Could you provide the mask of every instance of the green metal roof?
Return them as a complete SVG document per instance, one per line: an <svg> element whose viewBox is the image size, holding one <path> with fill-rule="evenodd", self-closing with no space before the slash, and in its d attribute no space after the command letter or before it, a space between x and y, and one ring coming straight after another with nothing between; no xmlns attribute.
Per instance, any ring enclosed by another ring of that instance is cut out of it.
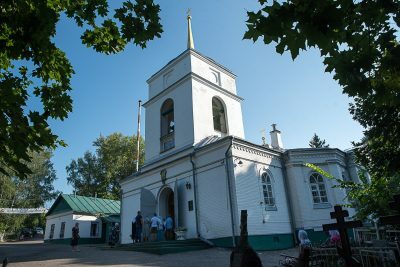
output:
<svg viewBox="0 0 400 267"><path fill-rule="evenodd" d="M120 201L98 198L81 196L70 194L60 194L46 215L50 215L56 213L63 212L71 210L75 213L92 214L120 214Z"/></svg>

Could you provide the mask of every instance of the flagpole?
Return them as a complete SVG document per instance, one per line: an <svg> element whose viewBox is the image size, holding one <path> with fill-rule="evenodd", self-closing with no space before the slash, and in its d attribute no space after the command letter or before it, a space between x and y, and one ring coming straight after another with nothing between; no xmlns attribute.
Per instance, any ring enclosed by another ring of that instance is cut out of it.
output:
<svg viewBox="0 0 400 267"><path fill-rule="evenodd" d="M136 171L140 170L139 169L140 151L140 125L141 107L141 100L139 100L138 103L138 120L137 137L137 154L136 167Z"/></svg>

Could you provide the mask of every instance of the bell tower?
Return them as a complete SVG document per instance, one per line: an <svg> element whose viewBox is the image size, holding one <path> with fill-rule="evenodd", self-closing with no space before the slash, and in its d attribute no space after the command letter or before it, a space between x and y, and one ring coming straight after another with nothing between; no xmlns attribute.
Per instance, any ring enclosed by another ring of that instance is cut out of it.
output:
<svg viewBox="0 0 400 267"><path fill-rule="evenodd" d="M186 50L168 63L147 80L149 88L149 100L144 104L146 121L145 125L146 163L150 162L171 153L191 147L205 138L216 135L222 137L230 135L244 138L241 104L242 98L236 94L236 76L230 70L195 50L191 26L191 15L188 14L187 19L188 33Z"/></svg>

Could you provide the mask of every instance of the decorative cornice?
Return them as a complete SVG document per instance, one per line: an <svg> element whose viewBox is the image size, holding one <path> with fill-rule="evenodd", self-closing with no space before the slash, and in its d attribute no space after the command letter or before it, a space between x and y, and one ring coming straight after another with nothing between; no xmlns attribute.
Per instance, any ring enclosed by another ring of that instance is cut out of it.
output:
<svg viewBox="0 0 400 267"><path fill-rule="evenodd" d="M178 87L178 86L191 78L191 74L190 72L185 75L169 86L151 98L142 105L142 106L146 108L149 104L157 100L171 91Z"/></svg>
<svg viewBox="0 0 400 267"><path fill-rule="evenodd" d="M236 79L237 76L231 71L222 65L218 63L212 59L204 55L203 55L199 52L197 50L191 49L190 52L191 55L195 56L205 62L213 66L225 74L229 76L234 79Z"/></svg>
<svg viewBox="0 0 400 267"><path fill-rule="evenodd" d="M175 65L179 62L188 54L192 55L212 66L216 68L220 71L233 78L234 79L236 79L236 75L228 69L222 65L210 58L193 49L188 49L179 54L178 56L171 60L159 70L154 74L146 81L148 84L159 77L165 70Z"/></svg>
<svg viewBox="0 0 400 267"><path fill-rule="evenodd" d="M275 158L278 156L273 154L272 154L267 151L263 151L254 147L251 147L246 145L235 143L234 143L232 147L232 148L236 150L245 152L247 153L256 155L261 156L267 158Z"/></svg>
<svg viewBox="0 0 400 267"><path fill-rule="evenodd" d="M185 75L181 78L154 96L142 105L146 108L150 103L152 103L168 93L176 88L181 84L186 81L192 79L202 83L215 90L233 99L238 101L242 101L243 99L235 94L211 82L197 74L192 72L189 72L189 73Z"/></svg>
<svg viewBox="0 0 400 267"><path fill-rule="evenodd" d="M319 149L313 149L308 148L304 149L290 149L285 152L286 157L287 155L287 160L291 161L293 159L300 159L321 158L326 158L330 160L339 160L343 162L346 162L346 156L344 152L336 148L332 149L331 148Z"/></svg>
<svg viewBox="0 0 400 267"><path fill-rule="evenodd" d="M171 67L175 65L183 59L186 54L190 54L190 50L188 49L179 54L178 56L171 60L159 70L155 73L146 81L148 84L160 76L166 69Z"/></svg>
<svg viewBox="0 0 400 267"><path fill-rule="evenodd" d="M241 97L240 97L237 95L213 83L199 75L195 73L191 72L191 75L193 79L198 81L208 86L217 91L226 95L231 98L236 99L234 100L240 101L245 100Z"/></svg>

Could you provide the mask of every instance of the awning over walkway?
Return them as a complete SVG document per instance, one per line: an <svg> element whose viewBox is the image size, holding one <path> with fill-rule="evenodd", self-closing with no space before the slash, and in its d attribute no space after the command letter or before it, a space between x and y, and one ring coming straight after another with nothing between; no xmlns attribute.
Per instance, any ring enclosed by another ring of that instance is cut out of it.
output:
<svg viewBox="0 0 400 267"><path fill-rule="evenodd" d="M102 216L101 218L103 222L108 223L120 223L120 215L108 215L106 216Z"/></svg>

